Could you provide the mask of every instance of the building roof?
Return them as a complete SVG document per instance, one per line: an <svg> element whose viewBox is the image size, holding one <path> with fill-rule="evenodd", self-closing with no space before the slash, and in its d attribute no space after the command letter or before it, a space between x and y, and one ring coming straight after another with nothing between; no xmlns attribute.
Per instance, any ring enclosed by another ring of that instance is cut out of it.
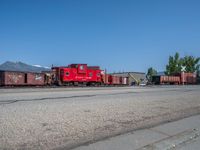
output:
<svg viewBox="0 0 200 150"><path fill-rule="evenodd" d="M146 73L143 72L119 72L115 73L110 73L113 74L129 74L127 73L136 74L142 74L142 75Z"/></svg>

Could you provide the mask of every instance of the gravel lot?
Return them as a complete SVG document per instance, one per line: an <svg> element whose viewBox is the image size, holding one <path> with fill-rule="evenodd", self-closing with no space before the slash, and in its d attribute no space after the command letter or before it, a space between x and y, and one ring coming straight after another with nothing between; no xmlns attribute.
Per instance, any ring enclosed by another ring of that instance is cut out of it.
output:
<svg viewBox="0 0 200 150"><path fill-rule="evenodd" d="M164 87L141 87L99 88L62 88L30 89L0 89L0 149L71 149L83 144L85 144L134 130L152 126L200 113L200 86L168 86Z"/></svg>

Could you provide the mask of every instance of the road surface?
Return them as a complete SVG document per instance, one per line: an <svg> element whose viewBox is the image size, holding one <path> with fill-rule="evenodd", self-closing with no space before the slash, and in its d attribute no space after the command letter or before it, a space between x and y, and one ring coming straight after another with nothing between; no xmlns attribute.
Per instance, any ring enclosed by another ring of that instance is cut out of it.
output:
<svg viewBox="0 0 200 150"><path fill-rule="evenodd" d="M200 113L200 86L167 86L165 87L136 87L90 88L59 88L31 89L0 89L0 149L72 149L82 145L87 144L132 131L145 128L180 119L186 117L198 114Z"/></svg>
<svg viewBox="0 0 200 150"><path fill-rule="evenodd" d="M72 150L175 150L173 149L180 150L198 150L200 147L200 115L196 115L198 116L194 116L186 118L173 122L164 124L151 128L140 130L135 131L114 137L94 143L88 145L84 145L74 149Z"/></svg>

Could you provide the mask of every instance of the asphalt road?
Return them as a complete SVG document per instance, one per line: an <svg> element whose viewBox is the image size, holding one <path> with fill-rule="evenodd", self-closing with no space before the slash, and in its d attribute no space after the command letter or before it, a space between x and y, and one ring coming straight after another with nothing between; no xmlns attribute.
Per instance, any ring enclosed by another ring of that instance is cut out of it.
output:
<svg viewBox="0 0 200 150"><path fill-rule="evenodd" d="M199 150L200 146L200 115L195 115L197 116L193 116L176 121L149 128L138 130L124 134L110 138L90 144L86 145L83 145L72 150Z"/></svg>
<svg viewBox="0 0 200 150"><path fill-rule="evenodd" d="M0 89L0 149L70 149L75 148L83 144L91 143L103 139L135 130L154 126L163 123L175 120L200 113L200 86L169 86L165 87L148 87L140 88L136 87L104 88L62 88L30 89Z"/></svg>

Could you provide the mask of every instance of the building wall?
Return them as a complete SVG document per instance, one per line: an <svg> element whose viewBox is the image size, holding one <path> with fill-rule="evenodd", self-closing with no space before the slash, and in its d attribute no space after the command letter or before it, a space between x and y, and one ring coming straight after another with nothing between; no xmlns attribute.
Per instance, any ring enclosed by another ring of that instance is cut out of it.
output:
<svg viewBox="0 0 200 150"><path fill-rule="evenodd" d="M128 79L129 85L133 85L136 84L141 83L141 82L146 80L146 76L145 73L139 72L125 72L121 73L112 73L112 75L120 76L127 77L128 77Z"/></svg>

